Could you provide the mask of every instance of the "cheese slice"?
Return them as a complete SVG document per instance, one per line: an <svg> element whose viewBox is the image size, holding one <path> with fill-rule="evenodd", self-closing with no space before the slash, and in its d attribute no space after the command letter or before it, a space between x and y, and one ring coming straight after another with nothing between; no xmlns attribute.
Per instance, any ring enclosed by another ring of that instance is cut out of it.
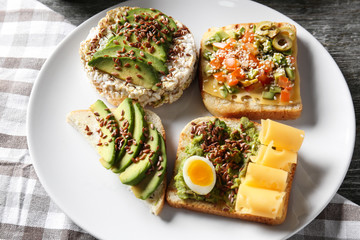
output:
<svg viewBox="0 0 360 240"><path fill-rule="evenodd" d="M283 149L281 150L276 150L272 148L272 143L269 144L271 145L267 146L262 145L259 150L257 156L252 160L258 164L274 168L280 169L285 171L290 172L291 168L291 164L295 163L296 165L297 161L297 153L295 152Z"/></svg>
<svg viewBox="0 0 360 240"><path fill-rule="evenodd" d="M281 105L290 106L295 105L301 103L300 90L299 84L295 84L293 89L291 91L291 102L283 102L278 98L273 100L269 100L262 98L262 93L263 89L261 88L256 91L255 90L250 92L247 91L242 88L238 88L236 93L229 94L225 97L221 94L222 90L220 89L224 88L224 85L220 83L212 76L207 76L204 68L202 75L204 76L202 90L216 97L230 101L240 103L246 103L252 101L257 104L264 105Z"/></svg>
<svg viewBox="0 0 360 240"><path fill-rule="evenodd" d="M285 192L281 192L272 190L257 188L245 185L246 184L241 184L238 191L236 203L235 210L241 212L239 213L247 214L275 219L281 216L283 211L284 201Z"/></svg>
<svg viewBox="0 0 360 240"><path fill-rule="evenodd" d="M264 135L266 131L267 133L268 125L269 122L267 118L267 120L261 119L261 129L259 133L259 140L262 144L264 141Z"/></svg>
<svg viewBox="0 0 360 240"><path fill-rule="evenodd" d="M261 133L259 135L259 139L261 143L265 145L269 145L272 140L273 142L273 146L280 149L284 149L292 151L297 152L300 148L304 139L304 135L305 135L304 131L284 124L267 119L261 121L262 127Z"/></svg>
<svg viewBox="0 0 360 240"><path fill-rule="evenodd" d="M241 184L244 184L250 186L259 188L263 188L271 190L281 191L285 191L287 184L288 172L282 170L253 163L249 163L246 174L244 182Z"/></svg>

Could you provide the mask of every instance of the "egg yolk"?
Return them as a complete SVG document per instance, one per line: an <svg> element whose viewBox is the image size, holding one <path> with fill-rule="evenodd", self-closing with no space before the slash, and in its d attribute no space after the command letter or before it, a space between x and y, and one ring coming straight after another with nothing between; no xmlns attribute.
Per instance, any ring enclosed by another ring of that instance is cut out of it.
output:
<svg viewBox="0 0 360 240"><path fill-rule="evenodd" d="M188 175L193 183L200 186L206 186L210 185L213 181L213 176L212 169L206 162L199 160L194 160L190 165L188 169Z"/></svg>

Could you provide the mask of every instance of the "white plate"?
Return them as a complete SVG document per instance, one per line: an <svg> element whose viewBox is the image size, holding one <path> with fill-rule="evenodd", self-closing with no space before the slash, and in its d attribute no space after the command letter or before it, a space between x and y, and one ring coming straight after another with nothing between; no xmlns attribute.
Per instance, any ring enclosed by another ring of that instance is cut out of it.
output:
<svg viewBox="0 0 360 240"><path fill-rule="evenodd" d="M193 238L205 236L209 239L244 237L249 240L266 236L266 239L277 239L289 237L302 228L317 216L333 197L343 180L352 157L355 135L355 121L354 110L350 94L343 76L332 58L318 41L300 26L285 16L265 6L250 1L206 1L180 0L174 1L153 0L149 1L130 1L122 5L149 7L156 8L181 21L192 31L198 44L203 33L210 27L245 22L256 22L265 20L293 22L298 29L299 67L301 78L301 90L304 107L301 118L286 123L305 130L306 134L304 143L299 153L299 162L290 200L288 215L285 223L279 226L267 226L260 224L177 209L166 206L159 218L151 215L145 205L134 197L120 182L115 174L105 170L98 161L98 156L88 143L70 126L65 122L65 115L72 110L88 108L98 97L81 68L78 52L79 44L87 35L90 29L105 15L105 11L88 20L71 33L59 46L43 67L36 82L30 99L28 119L28 142L35 169L44 188L60 208L77 224L95 236L102 239L132 238L183 239L189 236ZM166 129L169 164L168 174L171 174L180 131L186 123L195 118L208 114L201 101L196 81L176 103L154 110L161 116Z"/></svg>

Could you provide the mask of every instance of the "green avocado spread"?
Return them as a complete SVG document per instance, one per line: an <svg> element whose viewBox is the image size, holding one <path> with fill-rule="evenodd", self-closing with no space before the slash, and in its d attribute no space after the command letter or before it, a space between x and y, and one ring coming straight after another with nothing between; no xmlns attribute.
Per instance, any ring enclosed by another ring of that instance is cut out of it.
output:
<svg viewBox="0 0 360 240"><path fill-rule="evenodd" d="M251 156L256 155L260 143L258 138L259 134L254 124L247 117L242 117L238 125L234 128L227 126L225 122L216 118L214 121L204 122L196 124L194 123L191 129L191 142L187 147L184 155L181 156L181 163L175 178L175 185L177 189L177 195L182 199L191 199L209 202L219 204L224 204L225 208L230 211L234 209L235 199L236 201L237 190L246 171L247 166ZM205 157L209 159L215 167L216 177L216 183L214 188L206 195L199 195L192 191L186 184L183 177L183 165L186 159L195 155Z"/></svg>

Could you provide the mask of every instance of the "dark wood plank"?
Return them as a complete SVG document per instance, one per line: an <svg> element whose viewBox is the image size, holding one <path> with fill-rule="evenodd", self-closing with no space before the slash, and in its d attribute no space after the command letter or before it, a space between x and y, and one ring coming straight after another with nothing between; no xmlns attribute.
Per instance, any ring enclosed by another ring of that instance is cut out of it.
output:
<svg viewBox="0 0 360 240"><path fill-rule="evenodd" d="M360 135L359 131L360 121L360 80L359 82L360 69L358 65L360 61L360 0L344 1L328 1L322 0L318 1L304 0L293 1L273 0L258 0L258 2L274 9L286 15L301 25L322 43L337 63L343 74L349 87L355 107L356 121L356 142L352 160L349 170L338 192L341 195L360 205ZM57 12L65 16L67 20L77 26L95 14L122 1L115 0L99 1L92 0L38 0Z"/></svg>

